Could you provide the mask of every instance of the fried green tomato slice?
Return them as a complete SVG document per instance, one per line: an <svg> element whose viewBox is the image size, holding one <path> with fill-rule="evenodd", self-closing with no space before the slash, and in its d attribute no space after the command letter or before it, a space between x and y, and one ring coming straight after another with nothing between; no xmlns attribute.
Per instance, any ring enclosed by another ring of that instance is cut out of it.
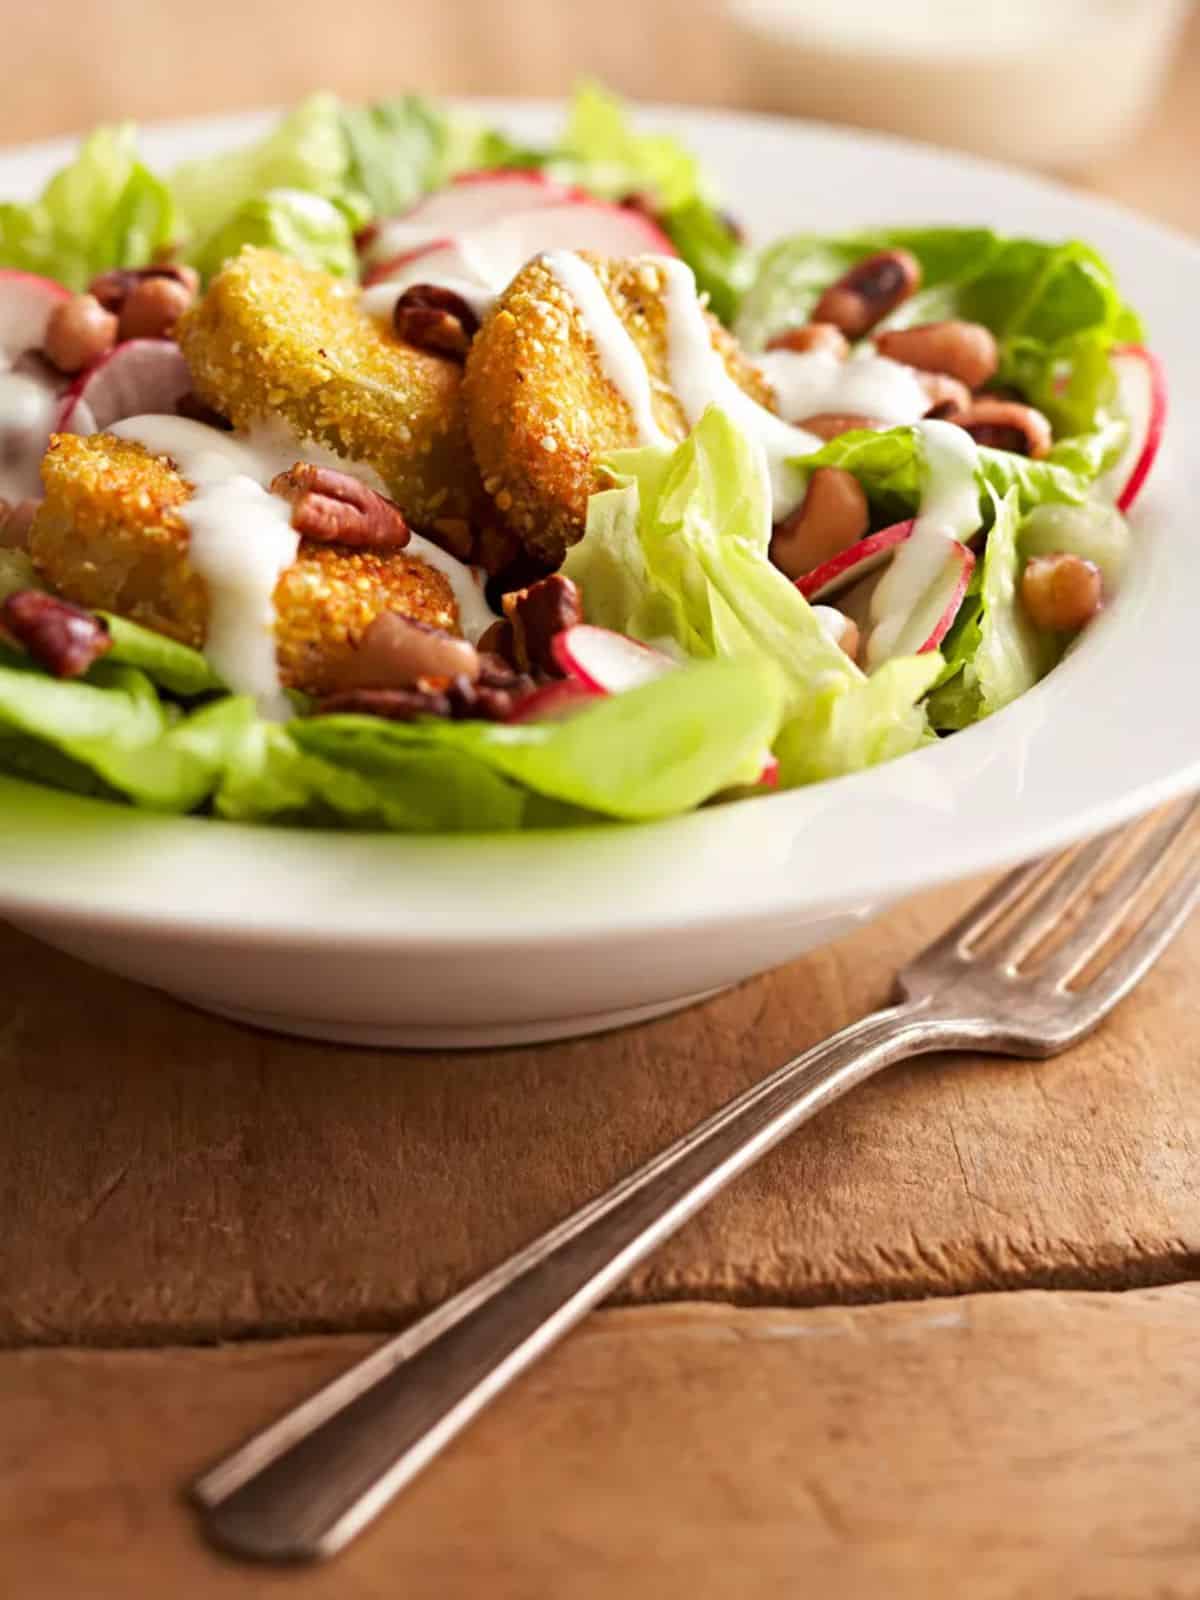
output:
<svg viewBox="0 0 1200 1600"><path fill-rule="evenodd" d="M387 327L361 310L358 287L265 249L246 247L213 278L205 294L177 325L176 335L191 370L197 396L242 429L264 420L282 419L298 437L315 439L349 461L370 464L415 527L430 527L438 518L469 518L484 503L463 417L461 365L403 344Z"/></svg>
<svg viewBox="0 0 1200 1600"><path fill-rule="evenodd" d="M30 553L41 578L58 594L86 607L113 612L191 646L200 648L206 638L209 606L207 584L188 561L188 533L182 512L193 489L165 458L110 435L54 435L41 467L45 494L30 532ZM294 564L280 578L274 593L277 660L283 685L315 695L336 691L346 680L346 670L368 624L388 610L455 633L459 631L457 604L445 575L403 552L383 554L303 541Z"/></svg>
<svg viewBox="0 0 1200 1600"><path fill-rule="evenodd" d="M611 451L638 444L637 428L628 405L603 372L599 355L575 301L540 257L533 259L514 279L478 332L467 359L464 389L468 428L485 487L501 517L531 554L556 566L584 532L587 498L596 486L596 463ZM651 381L653 410L658 427L671 439L681 440L688 430L684 414L669 385L663 273L652 261L611 259L586 255L610 302L646 362ZM713 343L736 383L762 405L773 405L771 389L715 318L709 316Z"/></svg>

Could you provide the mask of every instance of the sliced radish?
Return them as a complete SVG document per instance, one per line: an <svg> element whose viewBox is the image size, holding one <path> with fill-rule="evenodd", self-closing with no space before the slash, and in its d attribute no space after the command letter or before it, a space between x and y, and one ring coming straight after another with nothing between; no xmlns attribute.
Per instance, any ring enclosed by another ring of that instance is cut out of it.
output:
<svg viewBox="0 0 1200 1600"><path fill-rule="evenodd" d="M571 715L604 696L602 692L591 688L577 677L569 677L544 686L534 691L517 704L508 721L514 723L534 721L556 720Z"/></svg>
<svg viewBox="0 0 1200 1600"><path fill-rule="evenodd" d="M896 546L904 542L911 533L914 522L910 519L867 536L797 580L796 585L803 597L813 603L831 598L877 569L889 560Z"/></svg>
<svg viewBox="0 0 1200 1600"><path fill-rule="evenodd" d="M388 282L411 263L424 257L455 250L455 238L452 234L425 241L379 261L363 273L362 284L365 289L382 282Z"/></svg>
<svg viewBox="0 0 1200 1600"><path fill-rule="evenodd" d="M595 692L610 694L623 692L654 680L675 669L678 664L672 657L612 630L580 623L555 635L551 642L553 656L560 669L570 677L577 678Z"/></svg>
<svg viewBox="0 0 1200 1600"><path fill-rule="evenodd" d="M374 314L387 314L400 291L426 281L453 288L480 314L534 255L551 250L590 251L604 256L623 257L645 254L676 255L673 244L652 219L627 207L591 200L582 200L516 213L482 227L461 233L449 242L434 240L419 248L412 247L371 270L363 304Z"/></svg>
<svg viewBox="0 0 1200 1600"><path fill-rule="evenodd" d="M100 431L127 417L148 414L174 414L180 399L192 389L191 374L177 344L165 339L133 339L120 344L82 373L65 395L57 424L58 431L85 434Z"/></svg>
<svg viewBox="0 0 1200 1600"><path fill-rule="evenodd" d="M403 215L381 221L371 232L360 257L367 268L441 238L476 229L509 215L568 202L578 193L539 171L501 169L461 174L450 186L431 195Z"/></svg>
<svg viewBox="0 0 1200 1600"><path fill-rule="evenodd" d="M70 298L70 292L59 283L37 275L10 269L0 270L0 351L10 364L26 351L43 349L49 320L57 305Z"/></svg>
<svg viewBox="0 0 1200 1600"><path fill-rule="evenodd" d="M961 606L976 561L972 551L952 536L933 529L922 533L919 546L915 541L907 547L903 561L898 557L875 590L871 602L871 628L866 641L865 659L871 671L893 657L931 652L943 641Z"/></svg>
<svg viewBox="0 0 1200 1600"><path fill-rule="evenodd" d="M1167 414L1167 389L1165 371L1160 359L1151 351L1141 345L1124 345L1113 349L1111 360L1117 377L1119 409L1130 426L1130 437L1122 456L1101 481L1100 488L1105 495L1114 499L1118 509L1124 512L1134 503L1148 476L1160 447Z"/></svg>

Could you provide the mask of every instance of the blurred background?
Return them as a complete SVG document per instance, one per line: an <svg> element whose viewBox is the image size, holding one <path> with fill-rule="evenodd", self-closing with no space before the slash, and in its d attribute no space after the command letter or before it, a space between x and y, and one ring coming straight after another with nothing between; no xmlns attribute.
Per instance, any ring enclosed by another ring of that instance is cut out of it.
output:
<svg viewBox="0 0 1200 1600"><path fill-rule="evenodd" d="M809 0L349 0L339 8L321 0L115 0L58 0L52 7L0 0L9 69L0 110L0 143L78 131L105 119L183 116L287 101L318 85L358 99L407 89L493 95L558 96L585 72L634 97L789 112L887 129L1056 171L1183 225L1200 227L1200 194L1193 163L1200 154L1200 16L1189 0Z"/></svg>

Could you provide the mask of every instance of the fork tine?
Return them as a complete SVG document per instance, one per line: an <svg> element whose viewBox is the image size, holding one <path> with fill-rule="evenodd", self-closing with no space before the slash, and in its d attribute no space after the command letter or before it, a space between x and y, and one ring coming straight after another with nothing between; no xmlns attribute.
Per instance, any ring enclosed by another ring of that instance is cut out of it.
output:
<svg viewBox="0 0 1200 1600"><path fill-rule="evenodd" d="M978 900L973 902L958 920L921 952L920 962L959 952L962 945L980 936L1051 873L1058 857L1043 857L1027 863L1009 873Z"/></svg>
<svg viewBox="0 0 1200 1600"><path fill-rule="evenodd" d="M1075 931L1049 959L1039 976L1056 983L1065 983L1085 965L1117 928L1143 885L1200 812L1200 800L1196 800L1178 812L1171 812L1160 820L1124 867L1110 888L1099 898ZM1033 940L1024 947L1032 949Z"/></svg>
<svg viewBox="0 0 1200 1600"><path fill-rule="evenodd" d="M1070 904L1093 877L1120 838L1120 829L1100 835L1079 848L1045 894L1039 896L1025 915L988 953L990 958L999 964L1013 966L1039 942L1058 921Z"/></svg>
<svg viewBox="0 0 1200 1600"><path fill-rule="evenodd" d="M1183 925L1200 898L1200 863L1195 863L1177 880L1126 947L1077 997L1083 1008L1080 1024L1085 1032L1096 1025L1135 987Z"/></svg>

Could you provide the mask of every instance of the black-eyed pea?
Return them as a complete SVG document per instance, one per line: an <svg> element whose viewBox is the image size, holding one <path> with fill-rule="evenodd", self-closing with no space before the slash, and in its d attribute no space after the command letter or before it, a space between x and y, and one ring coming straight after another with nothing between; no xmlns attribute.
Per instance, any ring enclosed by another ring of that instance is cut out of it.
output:
<svg viewBox="0 0 1200 1600"><path fill-rule="evenodd" d="M945 374L960 381L970 390L977 389L996 373L998 362L997 342L989 329L980 323L958 320L947 320L878 333L873 340L881 355L926 372Z"/></svg>
<svg viewBox="0 0 1200 1600"><path fill-rule="evenodd" d="M962 381L946 374L914 370L914 376L927 397L929 412L934 412L939 419L955 420L970 409L972 398L970 391Z"/></svg>
<svg viewBox="0 0 1200 1600"><path fill-rule="evenodd" d="M863 430L883 430L890 425L885 421L862 414L840 413L820 413L802 419L797 426L826 441L833 439L847 432Z"/></svg>
<svg viewBox="0 0 1200 1600"><path fill-rule="evenodd" d="M921 265L909 251L898 249L875 253L857 263L823 293L812 313L812 321L833 323L850 339L861 338L915 292L921 281Z"/></svg>
<svg viewBox="0 0 1200 1600"><path fill-rule="evenodd" d="M137 338L166 338L171 334L178 319L191 305L194 295L187 284L174 277L157 275L143 278L131 288L120 309L118 324L118 336L121 341Z"/></svg>
<svg viewBox="0 0 1200 1600"><path fill-rule="evenodd" d="M78 294L58 304L49 317L43 344L44 355L63 373L74 374L82 371L111 350L117 338L119 320L91 294Z"/></svg>
<svg viewBox="0 0 1200 1600"><path fill-rule="evenodd" d="M768 342L767 349L771 351L785 350L800 354L822 351L843 359L848 355L850 346L841 329L831 322L814 322L788 329L776 335Z"/></svg>
<svg viewBox="0 0 1200 1600"><path fill-rule="evenodd" d="M770 548L771 561L793 582L828 561L855 543L868 531L869 509L865 493L853 474L841 468L823 467L813 472L801 505L776 526Z"/></svg>
<svg viewBox="0 0 1200 1600"><path fill-rule="evenodd" d="M1031 619L1038 627L1065 632L1077 632L1100 611L1103 599L1102 576L1095 563L1070 553L1055 553L1033 557L1026 563L1021 582L1022 603Z"/></svg>
<svg viewBox="0 0 1200 1600"><path fill-rule="evenodd" d="M1019 402L984 396L974 398L968 410L952 420L962 427L981 445L1038 459L1047 456L1053 443L1053 432L1048 419L1037 409Z"/></svg>

